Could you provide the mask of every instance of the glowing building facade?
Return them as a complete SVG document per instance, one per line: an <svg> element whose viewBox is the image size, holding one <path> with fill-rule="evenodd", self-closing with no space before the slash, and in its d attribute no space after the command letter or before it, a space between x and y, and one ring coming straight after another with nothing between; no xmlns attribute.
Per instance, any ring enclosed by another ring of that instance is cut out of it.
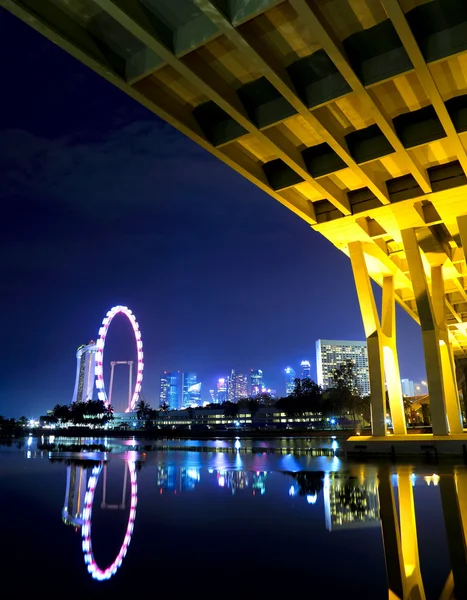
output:
<svg viewBox="0 0 467 600"><path fill-rule="evenodd" d="M226 378L220 378L218 379L217 388L217 403L221 404L226 401L227 401L228 397L228 387Z"/></svg>
<svg viewBox="0 0 467 600"><path fill-rule="evenodd" d="M186 408L191 406L193 404L190 391L192 387L197 384L197 374L193 372L183 372L182 375L182 408Z"/></svg>
<svg viewBox="0 0 467 600"><path fill-rule="evenodd" d="M232 402L238 402L238 400L248 397L248 379L246 375L240 374L232 370L230 376L228 380L228 400Z"/></svg>
<svg viewBox="0 0 467 600"><path fill-rule="evenodd" d="M165 371L164 372L161 376L160 381L160 399L159 406L161 406L168 403L168 397L170 384L169 383L169 375L170 374Z"/></svg>
<svg viewBox="0 0 467 600"><path fill-rule="evenodd" d="M180 386L180 373L178 372L165 372L161 377L161 386L160 403L162 404L163 401L167 403L170 410L176 410L179 408Z"/></svg>
<svg viewBox="0 0 467 600"><path fill-rule="evenodd" d="M77 362L77 367L75 385L72 402L85 402L93 398L93 394L95 378L95 366L96 346L93 340L87 345L83 345L79 347L76 354Z"/></svg>
<svg viewBox="0 0 467 600"><path fill-rule="evenodd" d="M263 372L259 369L255 370L251 369L250 374L250 393L251 397L259 396L262 392L263 386Z"/></svg>
<svg viewBox="0 0 467 600"><path fill-rule="evenodd" d="M333 371L349 361L353 364L356 377L356 383L358 390L361 395L370 395L370 389L367 347L366 342L356 341L326 340L317 340L316 345L317 377L317 382L324 390L333 386Z"/></svg>
<svg viewBox="0 0 467 600"><path fill-rule="evenodd" d="M311 375L311 366L310 361L306 360L302 360L301 363L301 379L310 379Z"/></svg>
<svg viewBox="0 0 467 600"><path fill-rule="evenodd" d="M295 370L291 367L286 367L285 372L286 377L285 384L286 392L286 396L288 396L292 394L295 388L295 381L296 375Z"/></svg>

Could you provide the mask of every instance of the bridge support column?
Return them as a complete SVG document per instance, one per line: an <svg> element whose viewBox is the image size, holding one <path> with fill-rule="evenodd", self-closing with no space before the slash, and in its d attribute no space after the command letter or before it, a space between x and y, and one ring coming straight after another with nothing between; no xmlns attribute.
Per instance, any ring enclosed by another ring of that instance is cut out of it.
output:
<svg viewBox="0 0 467 600"><path fill-rule="evenodd" d="M426 276L415 230L411 228L402 231L402 239L406 255L422 330L422 336L425 358L433 431L434 435L447 435L451 433L462 433L463 428L453 362L445 316L445 298L442 266L431 266L431 295Z"/></svg>
<svg viewBox="0 0 467 600"><path fill-rule="evenodd" d="M395 300L393 276L385 276L383 280L382 311L382 317L381 322L379 317L364 254L362 242L352 242L348 246L362 317L367 343L371 396L372 420L372 432L374 436L385 436L387 431L386 422L386 404L385 381L386 380L394 433L400 435L406 435L406 424L403 403L396 343L395 314Z"/></svg>

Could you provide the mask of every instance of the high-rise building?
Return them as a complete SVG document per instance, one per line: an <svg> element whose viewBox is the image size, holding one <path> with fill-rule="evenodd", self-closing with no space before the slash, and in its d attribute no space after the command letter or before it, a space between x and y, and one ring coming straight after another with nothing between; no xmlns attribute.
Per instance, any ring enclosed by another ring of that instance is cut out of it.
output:
<svg viewBox="0 0 467 600"><path fill-rule="evenodd" d="M169 381L168 374L165 370L164 372L160 378L160 399L159 406L163 405L168 403Z"/></svg>
<svg viewBox="0 0 467 600"><path fill-rule="evenodd" d="M218 401L218 399L214 389L210 389L209 392L209 396L212 404L213 403L217 403Z"/></svg>
<svg viewBox="0 0 467 600"><path fill-rule="evenodd" d="M402 395L406 397L414 397L415 395L414 387L414 383L412 380L406 379L402 379L401 381Z"/></svg>
<svg viewBox="0 0 467 600"><path fill-rule="evenodd" d="M311 366L310 361L306 360L302 360L301 363L301 379L310 379L311 377Z"/></svg>
<svg viewBox="0 0 467 600"><path fill-rule="evenodd" d="M296 375L295 370L291 367L286 367L285 371L286 377L285 387L286 389L286 396L288 396L292 394L295 388L295 381Z"/></svg>
<svg viewBox="0 0 467 600"><path fill-rule="evenodd" d="M366 342L354 341L328 340L317 340L316 347L317 382L324 390L333 386L333 371L349 361L354 365L354 370L356 378L356 383L358 390L361 395L366 395L370 394L370 390L367 349Z"/></svg>
<svg viewBox="0 0 467 600"><path fill-rule="evenodd" d="M75 384L72 402L85 402L93 399L93 394L95 378L95 362L96 346L94 341L90 341L88 345L83 345L79 347L76 354L77 362L77 367Z"/></svg>
<svg viewBox="0 0 467 600"><path fill-rule="evenodd" d="M255 370L251 369L250 374L250 393L251 397L259 396L262 392L263 384L263 372L259 369Z"/></svg>
<svg viewBox="0 0 467 600"><path fill-rule="evenodd" d="M229 378L228 379L228 400L232 402L238 402L240 399L248 397L248 379L246 375L240 374L232 370Z"/></svg>
<svg viewBox="0 0 467 600"><path fill-rule="evenodd" d="M165 372L161 375L160 404L166 403L170 410L177 410L179 407L180 385L180 372L171 372L163 371Z"/></svg>
<svg viewBox="0 0 467 600"><path fill-rule="evenodd" d="M227 401L227 382L226 378L220 378L218 379L217 388L217 403L221 404L226 401Z"/></svg>
<svg viewBox="0 0 467 600"><path fill-rule="evenodd" d="M192 395L191 394L190 389L197 384L197 374L193 372L183 372L182 375L182 408L190 407L193 403Z"/></svg>

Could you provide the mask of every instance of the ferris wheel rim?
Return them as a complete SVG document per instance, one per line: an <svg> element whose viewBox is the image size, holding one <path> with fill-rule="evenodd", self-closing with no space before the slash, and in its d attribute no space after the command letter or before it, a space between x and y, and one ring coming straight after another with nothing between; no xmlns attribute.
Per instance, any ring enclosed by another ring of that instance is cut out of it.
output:
<svg viewBox="0 0 467 600"><path fill-rule="evenodd" d="M140 396L143 376L144 363L143 360L143 345L139 325L132 311L127 306L117 305L108 311L102 322L96 343L95 370L95 381L98 394L98 399L102 401L108 406L109 402L107 395L103 374L103 357L107 332L111 322L116 315L121 313L125 315L131 323L135 337L137 353L137 368L136 381L130 404L124 412L130 412L134 410Z"/></svg>

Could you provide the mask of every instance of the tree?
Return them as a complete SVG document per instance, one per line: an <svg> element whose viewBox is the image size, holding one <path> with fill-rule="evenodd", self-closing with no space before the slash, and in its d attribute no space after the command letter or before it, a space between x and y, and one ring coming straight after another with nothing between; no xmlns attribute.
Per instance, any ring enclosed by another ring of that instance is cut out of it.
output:
<svg viewBox="0 0 467 600"><path fill-rule="evenodd" d="M357 421L357 416L362 414L368 401L362 399L359 393L357 385L357 378L352 361L347 361L334 370L333 375L333 387L327 391L325 397L324 412L333 416L340 416L345 410L352 415L355 428Z"/></svg>
<svg viewBox="0 0 467 600"><path fill-rule="evenodd" d="M222 407L224 411L224 415L228 417L235 417L238 415L239 407L237 404L229 401L227 401L222 404Z"/></svg>
<svg viewBox="0 0 467 600"><path fill-rule="evenodd" d="M165 401L163 401L160 405L160 410L164 412L167 412L170 408L169 404Z"/></svg>
<svg viewBox="0 0 467 600"><path fill-rule="evenodd" d="M71 414L70 413L70 408L66 405L64 405L56 404L53 409L52 412L53 416L57 418L60 423L62 424L70 419ZM75 403L71 406L73 407L78 404L81 404L79 403Z"/></svg>
<svg viewBox="0 0 467 600"><path fill-rule="evenodd" d="M136 411L138 420L142 420L147 419L148 416L151 410L152 410L150 405L146 402L143 400L141 398L136 406Z"/></svg>

